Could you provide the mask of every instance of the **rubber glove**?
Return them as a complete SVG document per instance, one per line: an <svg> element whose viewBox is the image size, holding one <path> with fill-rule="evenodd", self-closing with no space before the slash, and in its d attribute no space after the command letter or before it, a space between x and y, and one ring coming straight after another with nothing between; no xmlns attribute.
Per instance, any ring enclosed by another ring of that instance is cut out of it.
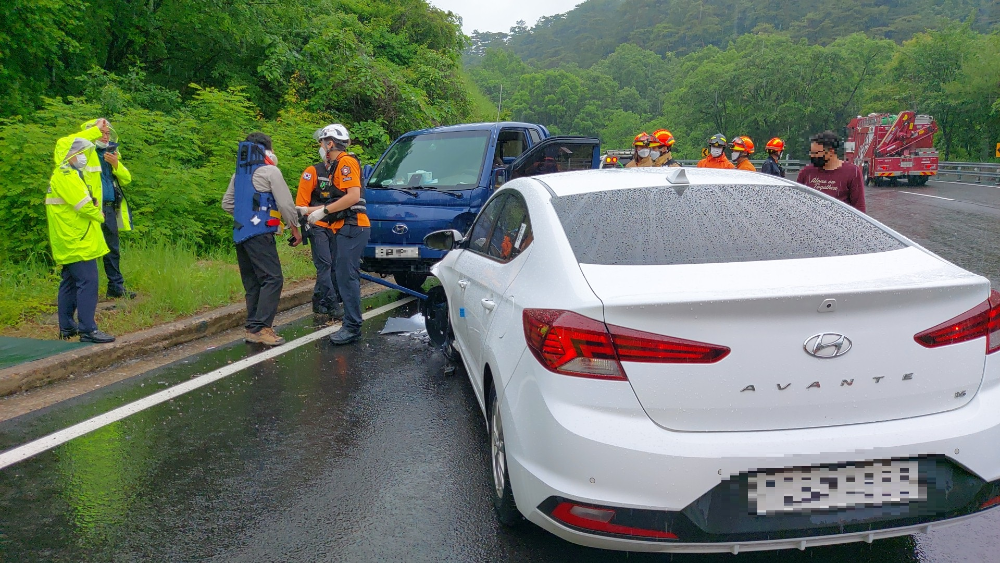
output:
<svg viewBox="0 0 1000 563"><path fill-rule="evenodd" d="M309 214L308 221L309 225L314 225L321 220L328 214L323 206Z"/></svg>

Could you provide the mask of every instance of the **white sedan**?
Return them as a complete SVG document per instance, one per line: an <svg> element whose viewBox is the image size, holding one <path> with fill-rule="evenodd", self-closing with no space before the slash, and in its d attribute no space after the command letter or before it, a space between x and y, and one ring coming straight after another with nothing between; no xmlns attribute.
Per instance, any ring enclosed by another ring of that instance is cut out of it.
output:
<svg viewBox="0 0 1000 563"><path fill-rule="evenodd" d="M496 515L507 525L524 518L569 541L593 547L636 551L705 552L799 548L899 536L957 522L1000 504L1000 353L1000 297L986 279L953 265L865 215L821 193L784 179L741 171L649 169L569 172L511 181L491 197L465 237L454 230L428 234L427 245L452 250L433 270L443 285L431 297L431 333L463 362L489 428Z"/></svg>

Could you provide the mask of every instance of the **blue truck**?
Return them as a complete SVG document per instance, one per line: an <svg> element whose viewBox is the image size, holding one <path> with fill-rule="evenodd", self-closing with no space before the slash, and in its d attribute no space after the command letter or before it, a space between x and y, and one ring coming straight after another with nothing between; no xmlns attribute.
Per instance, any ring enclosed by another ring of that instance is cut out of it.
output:
<svg viewBox="0 0 1000 563"><path fill-rule="evenodd" d="M500 122L448 126L409 132L397 139L386 151L374 167L366 166L363 172L368 215L372 223L370 241L363 254L362 270L384 276L391 274L399 285L419 291L430 272L430 267L444 256L445 252L423 246L424 236L437 230L452 229L465 233L481 208L497 188L510 179L554 172L598 168L601 160L599 139L586 137L552 136L544 126L528 123Z"/></svg>

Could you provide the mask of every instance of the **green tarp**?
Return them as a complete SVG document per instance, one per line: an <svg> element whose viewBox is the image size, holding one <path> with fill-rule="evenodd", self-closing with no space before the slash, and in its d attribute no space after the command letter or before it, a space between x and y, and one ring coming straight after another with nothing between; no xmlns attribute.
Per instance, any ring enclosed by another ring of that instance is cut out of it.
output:
<svg viewBox="0 0 1000 563"><path fill-rule="evenodd" d="M47 357L84 346L89 344L72 341L50 340L41 340L21 338L0 337L0 369Z"/></svg>

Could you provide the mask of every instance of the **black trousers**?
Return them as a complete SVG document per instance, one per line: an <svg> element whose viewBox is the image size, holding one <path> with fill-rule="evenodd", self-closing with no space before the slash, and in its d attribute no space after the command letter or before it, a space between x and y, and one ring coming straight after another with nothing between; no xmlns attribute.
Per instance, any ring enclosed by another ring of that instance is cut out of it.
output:
<svg viewBox="0 0 1000 563"><path fill-rule="evenodd" d="M124 292L124 279L120 269L120 250L119 229L117 221L117 213L113 202L104 201L103 210L105 217L105 221L102 225L102 229L109 252L103 258L103 262L108 281L107 294L120 294Z"/></svg>
<svg viewBox="0 0 1000 563"><path fill-rule="evenodd" d="M59 325L61 332L69 332L75 330L85 333L89 333L98 329L95 320L95 314L98 301L98 271L96 259L63 265L57 301ZM75 314L79 324L74 318Z"/></svg>
<svg viewBox="0 0 1000 563"><path fill-rule="evenodd" d="M336 236L330 229L319 227L312 227L310 231L312 257L317 272L313 295L313 311L317 313L328 312L341 300L336 284L336 276L334 266L334 257L336 253Z"/></svg>
<svg viewBox="0 0 1000 563"><path fill-rule="evenodd" d="M345 312L343 323L343 328L352 332L361 332L362 318L360 286L360 262L362 254L369 240L371 228L345 225L336 234L335 253L333 257L336 282L339 294L343 301Z"/></svg>
<svg viewBox="0 0 1000 563"><path fill-rule="evenodd" d="M246 296L247 316L246 329L255 333L266 327L271 327L277 312L283 283L281 268L273 233L256 236L236 245L237 259Z"/></svg>

